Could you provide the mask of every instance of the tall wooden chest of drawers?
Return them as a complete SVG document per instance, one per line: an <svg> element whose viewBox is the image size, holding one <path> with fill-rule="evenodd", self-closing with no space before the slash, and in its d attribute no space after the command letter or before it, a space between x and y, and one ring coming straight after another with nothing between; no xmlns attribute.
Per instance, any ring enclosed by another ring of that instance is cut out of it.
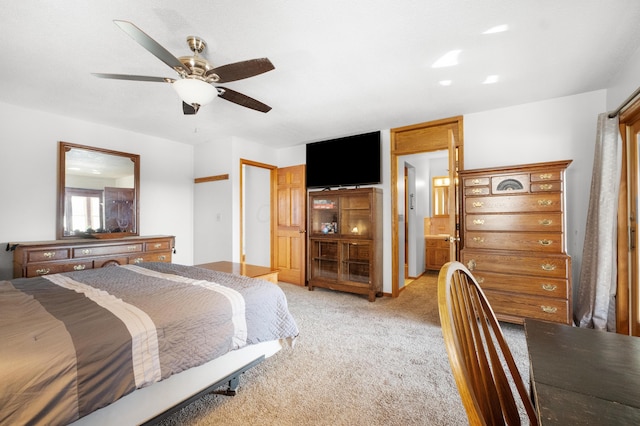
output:
<svg viewBox="0 0 640 426"><path fill-rule="evenodd" d="M463 218L462 229L461 260L473 274L482 288L499 320L521 324L525 317L570 324L572 319L571 259L566 253L565 194L565 171L572 160L505 167L460 171Z"/></svg>
<svg viewBox="0 0 640 426"><path fill-rule="evenodd" d="M14 248L14 278L21 277L30 277L88 269L99 268L111 265L135 264L142 262L171 262L175 236L136 236L113 239L74 239L33 242L10 243Z"/></svg>

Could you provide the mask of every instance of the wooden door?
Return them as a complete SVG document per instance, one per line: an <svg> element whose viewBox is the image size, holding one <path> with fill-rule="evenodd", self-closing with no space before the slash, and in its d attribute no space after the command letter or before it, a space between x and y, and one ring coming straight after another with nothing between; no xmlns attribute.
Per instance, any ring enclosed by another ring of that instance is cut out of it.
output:
<svg viewBox="0 0 640 426"><path fill-rule="evenodd" d="M306 213L306 201L305 168L304 164L277 169L277 220L276 243L276 262L275 266L279 271L279 280L290 283L303 286L306 282Z"/></svg>

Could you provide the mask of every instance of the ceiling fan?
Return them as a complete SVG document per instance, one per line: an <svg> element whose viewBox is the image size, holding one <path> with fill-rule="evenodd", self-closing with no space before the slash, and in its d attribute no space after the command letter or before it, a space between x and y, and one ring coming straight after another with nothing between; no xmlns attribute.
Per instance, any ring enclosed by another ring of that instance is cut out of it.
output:
<svg viewBox="0 0 640 426"><path fill-rule="evenodd" d="M115 24L143 47L179 74L179 78L173 78L133 75L117 74L93 73L96 77L112 79L170 83L179 95L183 102L183 114L196 114L200 108L213 100L216 96L239 105L265 113L271 110L271 107L246 95L224 87L214 86L214 84L231 82L255 76L274 69L273 64L266 58L247 60L217 67L213 67L208 61L199 55L206 48L205 40L195 36L187 36L187 44L194 55L188 56L176 57L131 22L119 20L114 20Z"/></svg>

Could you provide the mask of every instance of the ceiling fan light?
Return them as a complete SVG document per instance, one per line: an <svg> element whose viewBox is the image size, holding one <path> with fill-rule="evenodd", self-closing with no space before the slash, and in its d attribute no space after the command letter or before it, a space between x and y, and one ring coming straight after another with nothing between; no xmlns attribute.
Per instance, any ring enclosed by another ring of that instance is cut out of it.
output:
<svg viewBox="0 0 640 426"><path fill-rule="evenodd" d="M218 96L218 92L216 88L210 84L198 79L190 78L183 79L179 79L172 83L172 86L182 100L186 103L190 105L196 104L200 106L203 106L211 102L214 98Z"/></svg>

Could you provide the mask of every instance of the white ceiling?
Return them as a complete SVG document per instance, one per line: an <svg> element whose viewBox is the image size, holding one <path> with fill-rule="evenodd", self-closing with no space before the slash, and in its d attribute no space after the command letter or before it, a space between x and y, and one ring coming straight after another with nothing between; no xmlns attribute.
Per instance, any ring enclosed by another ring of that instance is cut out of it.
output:
<svg viewBox="0 0 640 426"><path fill-rule="evenodd" d="M619 69L640 44L640 1L634 0L386 0L250 0L192 0L188 1L74 0L5 2L0 20L0 101L193 144L237 137L277 147L282 147L415 123L606 88ZM272 106L270 113L260 113L220 99L202 108L196 116L184 116L176 92L167 84L98 79L91 72L149 75L174 78L178 75L114 25L112 19L130 20L176 56L190 55L185 39L189 35L199 35L209 43L204 55L214 66L267 56L276 67L272 72L224 85ZM445 68L430 67L440 56L460 48L459 65ZM508 32L481 34L493 26L507 24ZM481 84L489 74L500 76L496 84ZM438 81L452 79L452 86L442 87Z"/></svg>

